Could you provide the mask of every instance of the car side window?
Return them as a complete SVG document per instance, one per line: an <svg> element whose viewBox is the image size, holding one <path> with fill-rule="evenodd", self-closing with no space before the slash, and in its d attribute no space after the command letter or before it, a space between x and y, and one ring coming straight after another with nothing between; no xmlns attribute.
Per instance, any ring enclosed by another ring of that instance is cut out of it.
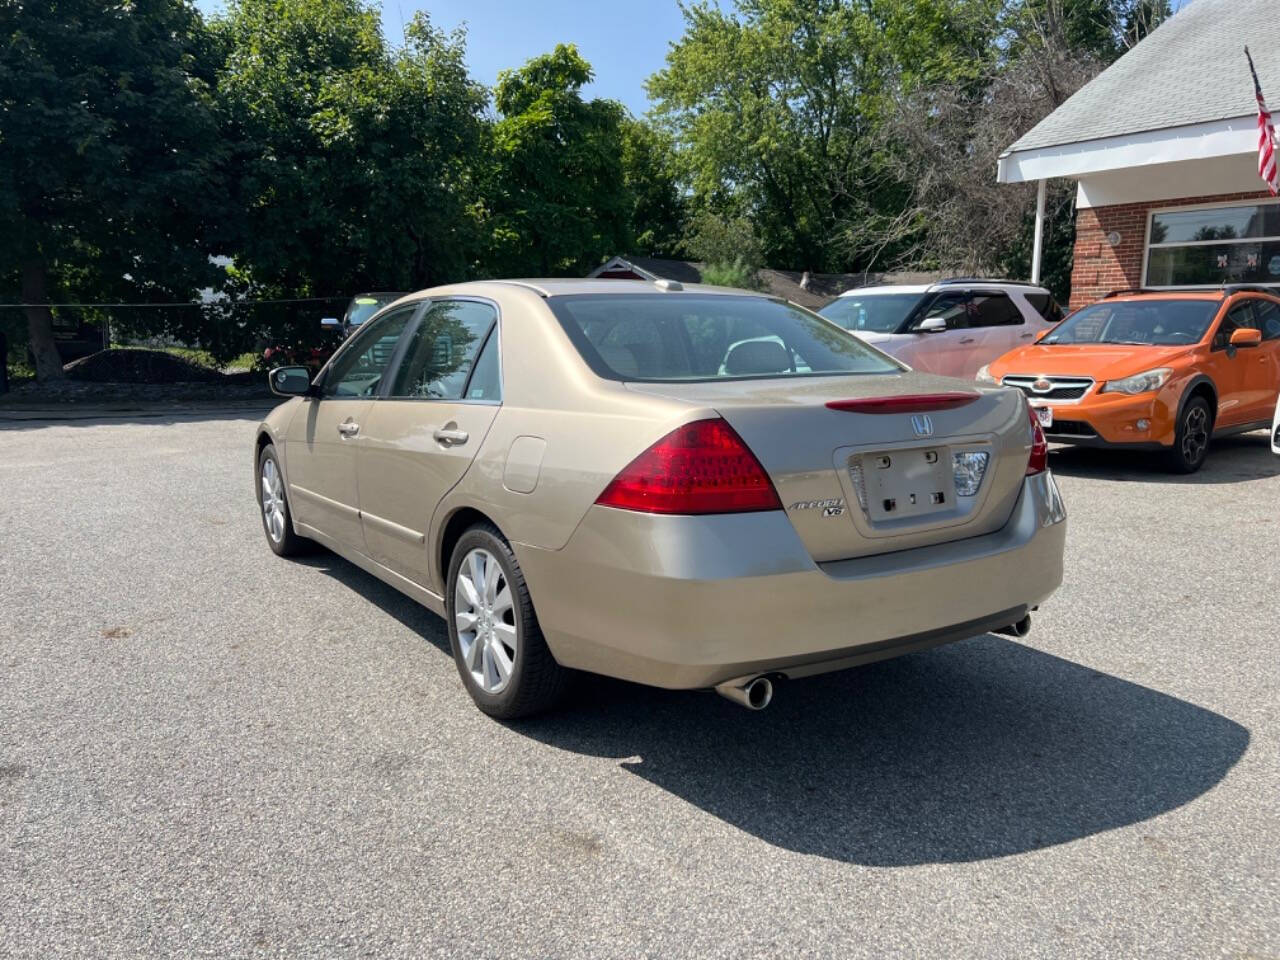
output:
<svg viewBox="0 0 1280 960"><path fill-rule="evenodd" d="M502 398L501 375L499 357L499 341L498 330L495 325L491 330L473 366L471 376L466 386L466 399L500 402Z"/></svg>
<svg viewBox="0 0 1280 960"><path fill-rule="evenodd" d="M1280 339L1280 305L1273 301L1259 299L1253 302L1255 316L1264 340Z"/></svg>
<svg viewBox="0 0 1280 960"><path fill-rule="evenodd" d="M940 317L946 321L947 329L963 329L971 326L970 318L966 308L969 295L961 293L951 293L938 295L912 325L913 329L918 328L923 320Z"/></svg>
<svg viewBox="0 0 1280 960"><path fill-rule="evenodd" d="M496 309L488 303L464 300L440 300L432 303L411 333L401 362L393 378L389 397L405 399L431 399L454 400L462 399L463 391L477 355L497 317Z"/></svg>
<svg viewBox="0 0 1280 960"><path fill-rule="evenodd" d="M1221 322L1213 340L1212 349L1224 349L1228 347L1232 333L1240 328L1260 329L1254 313L1252 301L1247 300L1237 304L1231 308Z"/></svg>
<svg viewBox="0 0 1280 960"><path fill-rule="evenodd" d="M970 326L977 327L987 327L1017 325L1024 323L1023 315L1007 294L1000 292L976 292L971 295L969 308Z"/></svg>
<svg viewBox="0 0 1280 960"><path fill-rule="evenodd" d="M1029 293L1024 295L1028 302L1045 321L1053 324L1057 323L1063 319L1063 309L1049 293Z"/></svg>
<svg viewBox="0 0 1280 960"><path fill-rule="evenodd" d="M391 311L362 327L334 360L325 376L321 389L321 396L335 398L372 396L376 394L394 354L398 343L408 323L418 308L418 304L412 304Z"/></svg>

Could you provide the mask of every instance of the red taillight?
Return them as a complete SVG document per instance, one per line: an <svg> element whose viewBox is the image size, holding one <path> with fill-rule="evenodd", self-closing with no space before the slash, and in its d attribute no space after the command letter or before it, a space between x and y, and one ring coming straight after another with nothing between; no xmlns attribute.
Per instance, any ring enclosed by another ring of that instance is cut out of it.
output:
<svg viewBox="0 0 1280 960"><path fill-rule="evenodd" d="M657 514L713 514L781 509L781 503L771 481L759 462L735 431L723 419L706 419L685 424L656 442L618 474L599 497L597 503L610 507Z"/></svg>
<svg viewBox="0 0 1280 960"><path fill-rule="evenodd" d="M1047 469L1048 461L1048 448L1047 441L1035 409L1027 405L1032 429L1032 445L1026 475L1033 475L1041 473Z"/></svg>
<svg viewBox="0 0 1280 960"><path fill-rule="evenodd" d="M979 395L975 393L950 392L946 393L905 395L830 401L826 403L827 407L834 410L867 414L887 414L910 413L951 409L967 405L977 400Z"/></svg>

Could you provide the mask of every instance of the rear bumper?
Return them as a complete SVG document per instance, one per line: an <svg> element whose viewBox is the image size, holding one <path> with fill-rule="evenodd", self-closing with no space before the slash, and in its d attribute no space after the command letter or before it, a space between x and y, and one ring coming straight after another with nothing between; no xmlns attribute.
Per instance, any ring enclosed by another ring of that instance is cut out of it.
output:
<svg viewBox="0 0 1280 960"><path fill-rule="evenodd" d="M554 552L516 543L515 550L527 578L544 633L555 656L563 665L662 687L694 688L753 673L774 672L797 676L850 666L977 635L1013 622L1047 598L1061 584L1066 514L1052 477L1047 473L1028 478L1007 526L993 534L885 555L815 564L782 511L710 517L662 517L593 506L565 548Z"/></svg>

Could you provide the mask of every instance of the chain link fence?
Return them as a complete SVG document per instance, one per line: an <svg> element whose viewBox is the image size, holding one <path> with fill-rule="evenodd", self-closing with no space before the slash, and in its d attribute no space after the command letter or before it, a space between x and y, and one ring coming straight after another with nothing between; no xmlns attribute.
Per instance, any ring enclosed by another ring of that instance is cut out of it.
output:
<svg viewBox="0 0 1280 960"><path fill-rule="evenodd" d="M240 384L246 375L283 363L321 364L337 345L337 334L321 325L322 318L342 316L348 302L347 296L288 300L226 301L174 304L58 304L51 306L55 342L69 379L103 382L173 382L184 375L205 384ZM0 308L0 349L10 386L20 386L34 378L34 364L24 306L4 303Z"/></svg>

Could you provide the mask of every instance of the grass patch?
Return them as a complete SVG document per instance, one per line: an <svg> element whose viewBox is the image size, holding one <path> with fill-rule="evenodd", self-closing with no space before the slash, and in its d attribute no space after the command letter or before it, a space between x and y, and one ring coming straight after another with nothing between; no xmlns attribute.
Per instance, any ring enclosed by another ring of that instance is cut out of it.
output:
<svg viewBox="0 0 1280 960"><path fill-rule="evenodd" d="M227 364L218 364L211 354L204 349L175 346L159 346L133 345L114 343L111 349L132 350L152 350L164 352L192 363L213 370L222 370L230 368L237 368L253 370L260 359L255 352L246 352L232 359Z"/></svg>

